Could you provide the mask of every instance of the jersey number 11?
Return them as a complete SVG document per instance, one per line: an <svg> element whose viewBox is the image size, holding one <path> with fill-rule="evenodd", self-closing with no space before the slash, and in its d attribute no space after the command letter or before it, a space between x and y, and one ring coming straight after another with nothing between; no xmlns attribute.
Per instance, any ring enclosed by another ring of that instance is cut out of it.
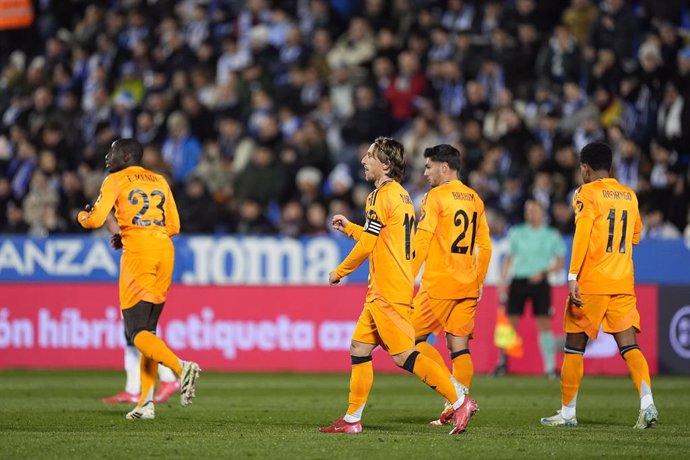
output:
<svg viewBox="0 0 690 460"><path fill-rule="evenodd" d="M613 253L613 245L614 231L616 219L616 211L614 208L610 208L610 210L607 219L609 223L607 244L606 251L608 253ZM625 242L627 229L627 223L628 211L623 209L621 218L622 226L622 233L620 242L618 252L622 254L626 252Z"/></svg>

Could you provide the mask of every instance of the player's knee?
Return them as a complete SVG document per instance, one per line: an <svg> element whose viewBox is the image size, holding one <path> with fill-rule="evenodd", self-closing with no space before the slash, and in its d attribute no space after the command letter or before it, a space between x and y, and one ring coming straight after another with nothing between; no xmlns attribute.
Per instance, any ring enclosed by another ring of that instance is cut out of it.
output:
<svg viewBox="0 0 690 460"><path fill-rule="evenodd" d="M357 356L351 355L351 363L354 367L354 365L363 364L372 361L372 357L371 355L365 356Z"/></svg>
<svg viewBox="0 0 690 460"><path fill-rule="evenodd" d="M417 351L413 351L409 353L403 353L393 356L393 360L397 366L411 373L413 373L414 368L416 360L420 353Z"/></svg>
<svg viewBox="0 0 690 460"><path fill-rule="evenodd" d="M351 341L349 351L350 351L350 355L355 356L366 356L370 355L375 347L375 345L373 345L356 341Z"/></svg>
<svg viewBox="0 0 690 460"><path fill-rule="evenodd" d="M451 352L450 354L451 360L453 360L458 357L464 355L470 355L470 351L469 348L465 348L460 350Z"/></svg>
<svg viewBox="0 0 690 460"><path fill-rule="evenodd" d="M142 327L138 328L135 328L129 335L128 343L130 343L134 345L136 337L139 333L147 330L146 328Z"/></svg>
<svg viewBox="0 0 690 460"><path fill-rule="evenodd" d="M586 347L588 339L586 334L582 333L575 334L569 333L566 336L565 349L576 350L584 350Z"/></svg>
<svg viewBox="0 0 690 460"><path fill-rule="evenodd" d="M625 354L633 350L639 350L639 345L637 344L631 344L629 345L619 346L619 351L622 358L624 359L626 358Z"/></svg>
<svg viewBox="0 0 690 460"><path fill-rule="evenodd" d="M452 352L470 348L469 347L469 336L456 336L446 333L446 342L447 348Z"/></svg>

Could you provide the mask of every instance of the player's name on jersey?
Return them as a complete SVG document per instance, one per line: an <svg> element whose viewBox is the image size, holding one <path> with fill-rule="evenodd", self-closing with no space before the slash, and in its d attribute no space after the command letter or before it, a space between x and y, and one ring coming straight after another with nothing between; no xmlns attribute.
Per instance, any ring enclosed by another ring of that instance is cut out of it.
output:
<svg viewBox="0 0 690 460"><path fill-rule="evenodd" d="M160 177L150 174L129 174L126 176L130 183L131 182L141 181L150 182L158 182L160 179Z"/></svg>
<svg viewBox="0 0 690 460"><path fill-rule="evenodd" d="M454 200L473 201L474 199L474 194L472 193L460 192L452 192L452 196Z"/></svg>
<svg viewBox="0 0 690 460"><path fill-rule="evenodd" d="M606 190L602 190L602 194L603 198L613 200L628 200L628 201L632 200L632 193L625 191Z"/></svg>

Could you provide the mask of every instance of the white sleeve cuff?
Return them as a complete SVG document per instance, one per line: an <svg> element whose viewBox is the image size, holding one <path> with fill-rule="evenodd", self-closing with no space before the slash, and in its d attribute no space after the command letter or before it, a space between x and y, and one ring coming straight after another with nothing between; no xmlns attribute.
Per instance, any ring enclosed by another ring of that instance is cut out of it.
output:
<svg viewBox="0 0 690 460"><path fill-rule="evenodd" d="M577 281L578 275L579 274L569 273L568 274L567 280L570 281Z"/></svg>

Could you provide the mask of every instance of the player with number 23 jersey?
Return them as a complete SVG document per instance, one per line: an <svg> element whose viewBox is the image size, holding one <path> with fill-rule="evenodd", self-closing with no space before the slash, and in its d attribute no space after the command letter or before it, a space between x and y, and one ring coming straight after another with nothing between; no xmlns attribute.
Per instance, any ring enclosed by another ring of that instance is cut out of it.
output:
<svg viewBox="0 0 690 460"><path fill-rule="evenodd" d="M123 251L121 261L120 292L120 303L123 310L131 307L141 300L157 304L165 302L172 277L174 261L174 248L170 238L180 232L180 219L170 187L164 177L139 166L129 166L106 177L101 187L100 194L90 212L82 211L77 219L84 228L97 228L103 225L111 209L115 208L115 215L122 234Z"/></svg>

